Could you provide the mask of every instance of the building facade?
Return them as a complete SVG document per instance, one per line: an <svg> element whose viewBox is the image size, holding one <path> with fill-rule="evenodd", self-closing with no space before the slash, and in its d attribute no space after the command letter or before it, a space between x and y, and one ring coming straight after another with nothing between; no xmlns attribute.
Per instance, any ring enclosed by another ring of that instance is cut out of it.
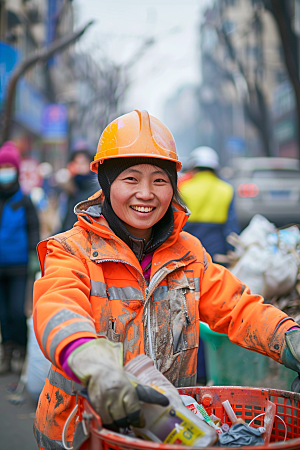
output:
<svg viewBox="0 0 300 450"><path fill-rule="evenodd" d="M201 43L201 59L202 81L200 91L200 100L203 113L211 123L211 133L217 141L218 149L223 162L235 156L295 156L293 140L294 130L292 99L287 99L289 111L279 108L284 98L292 95L285 66L281 44L275 22L271 14L265 8L263 2L250 0L216 0L206 11L200 27Z"/></svg>
<svg viewBox="0 0 300 450"><path fill-rule="evenodd" d="M69 49L45 62L38 62L28 70L24 74L18 81L14 100L12 121L9 138L15 141L23 157L39 162L48 161L57 169L63 166L66 162L68 146L67 125L68 121L67 110L64 119L64 127L61 126L61 131L60 135L54 133L51 138L51 126L55 128L55 120L62 120L62 116L57 114L57 105L60 93L68 85L69 76L64 76L67 72L65 60ZM49 46L55 40L73 31L73 9L71 0L0 0L0 109L3 113L9 82L14 71L19 64L39 49ZM48 114L49 105L53 105L52 116Z"/></svg>

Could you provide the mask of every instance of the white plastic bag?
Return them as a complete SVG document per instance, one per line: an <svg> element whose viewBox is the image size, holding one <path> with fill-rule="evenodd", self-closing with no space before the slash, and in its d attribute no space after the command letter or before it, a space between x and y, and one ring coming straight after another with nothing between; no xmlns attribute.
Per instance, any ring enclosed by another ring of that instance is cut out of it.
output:
<svg viewBox="0 0 300 450"><path fill-rule="evenodd" d="M269 299L275 296L279 297L279 296L287 294L292 290L296 283L298 268L298 263L294 255L290 253L285 255L279 252L272 256L269 260L263 275L263 285L261 293L263 297Z"/></svg>
<svg viewBox="0 0 300 450"><path fill-rule="evenodd" d="M298 228L294 226L281 230L277 230L274 225L261 215L255 215L246 229L242 232L240 236L236 236L233 244L236 248L236 252L239 258L235 266L229 270L248 286L253 294L259 294L268 299L277 296L286 295L292 290L296 283L298 270L300 263L299 249L300 243L300 232Z"/></svg>
<svg viewBox="0 0 300 450"><path fill-rule="evenodd" d="M262 294L263 287L264 281L264 272L267 261L269 254L265 252L257 245L252 245L246 250L242 256L231 270L231 272L235 275L245 284L250 288L252 294Z"/></svg>
<svg viewBox="0 0 300 450"><path fill-rule="evenodd" d="M33 398L37 401L41 392L43 388L51 365L50 361L46 359L40 348L35 335L33 325L33 321L32 317L27 319L28 332L27 353L27 379L26 388Z"/></svg>

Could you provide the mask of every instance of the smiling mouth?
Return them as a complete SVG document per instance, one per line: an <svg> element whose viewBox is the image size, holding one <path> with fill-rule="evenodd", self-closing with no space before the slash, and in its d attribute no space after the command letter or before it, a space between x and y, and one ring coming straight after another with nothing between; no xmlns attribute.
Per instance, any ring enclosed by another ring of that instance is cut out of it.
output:
<svg viewBox="0 0 300 450"><path fill-rule="evenodd" d="M154 210L155 208L156 207L152 207L136 206L132 206L130 207L136 211L144 213L148 213Z"/></svg>

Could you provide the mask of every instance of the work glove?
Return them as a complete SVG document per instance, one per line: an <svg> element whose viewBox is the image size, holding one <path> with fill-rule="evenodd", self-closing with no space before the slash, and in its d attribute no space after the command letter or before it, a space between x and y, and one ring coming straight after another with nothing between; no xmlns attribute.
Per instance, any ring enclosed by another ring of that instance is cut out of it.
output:
<svg viewBox="0 0 300 450"><path fill-rule="evenodd" d="M129 379L129 375L123 370L123 347L121 343L115 343L103 338L98 338L82 345L75 349L68 358L68 365L73 372L87 389L89 399L94 409L100 416L105 427L113 429L123 428L129 425L136 427L143 427L145 423L141 408L140 400L144 402L153 403L165 406L169 405L169 400L162 394L148 386L141 385L137 382Z"/></svg>
<svg viewBox="0 0 300 450"><path fill-rule="evenodd" d="M294 329L286 332L285 337L286 345L283 351L282 357L282 361L284 365L288 368L300 373L300 328ZM291 390L294 392L300 392L300 380L298 375L292 384Z"/></svg>
<svg viewBox="0 0 300 450"><path fill-rule="evenodd" d="M298 375L294 380L291 386L291 391L293 392L300 393L300 375L298 372Z"/></svg>

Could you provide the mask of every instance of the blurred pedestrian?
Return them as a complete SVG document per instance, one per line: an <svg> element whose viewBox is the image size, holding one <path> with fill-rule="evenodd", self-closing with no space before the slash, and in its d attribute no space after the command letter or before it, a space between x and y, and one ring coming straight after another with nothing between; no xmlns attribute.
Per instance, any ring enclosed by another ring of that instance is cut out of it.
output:
<svg viewBox="0 0 300 450"><path fill-rule="evenodd" d="M20 155L16 146L13 141L6 141L0 149L0 318L2 342L2 349L0 363L0 375L10 371L12 355L14 351L17 362L14 367L20 372L25 356L27 337L26 317L24 310L26 288L28 273L37 269L38 265L36 250L36 246L39 240L39 224L37 214L30 198L22 193L19 183Z"/></svg>
<svg viewBox="0 0 300 450"><path fill-rule="evenodd" d="M220 167L219 157L216 151L210 147L202 146L193 150L190 155L189 168L189 176L182 180L179 186L181 196L187 206L191 212L190 216L183 230L185 230L199 239L208 253L212 256L214 262L216 254L225 254L232 249L226 238L231 232L240 233L240 228L237 219L234 204L234 189L230 184L220 179L217 172Z"/></svg>
<svg viewBox="0 0 300 450"><path fill-rule="evenodd" d="M90 152L88 143L84 141L80 141L81 145L77 144L73 149L67 167L70 176L61 183L60 183L63 190L59 199L59 208L62 232L72 228L77 219L74 210L75 205L93 195L97 189L97 179L94 174L90 171L90 164L93 159Z"/></svg>

